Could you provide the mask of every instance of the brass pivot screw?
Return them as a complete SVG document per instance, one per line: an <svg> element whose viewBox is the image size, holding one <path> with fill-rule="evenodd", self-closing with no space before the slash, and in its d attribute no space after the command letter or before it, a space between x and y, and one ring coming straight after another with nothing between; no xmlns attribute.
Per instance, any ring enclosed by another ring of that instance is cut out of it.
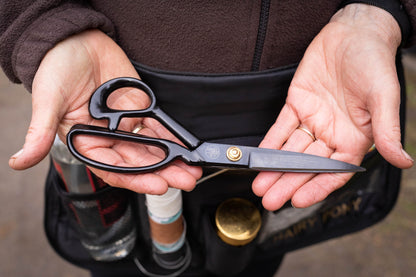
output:
<svg viewBox="0 0 416 277"><path fill-rule="evenodd" d="M233 146L229 148L228 148L226 153L227 157L229 160L234 162L239 161L242 157L242 150L237 147Z"/></svg>

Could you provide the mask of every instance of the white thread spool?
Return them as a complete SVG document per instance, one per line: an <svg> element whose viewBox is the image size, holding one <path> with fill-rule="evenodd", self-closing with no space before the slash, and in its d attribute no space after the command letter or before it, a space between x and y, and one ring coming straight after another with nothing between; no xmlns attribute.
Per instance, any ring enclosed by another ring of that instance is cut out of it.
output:
<svg viewBox="0 0 416 277"><path fill-rule="evenodd" d="M185 229L185 223L182 214L182 195L180 189L171 188L163 195L150 195L146 194L146 199L148 211L151 235L154 247L161 253L169 253L177 251L184 245L186 232Z"/></svg>

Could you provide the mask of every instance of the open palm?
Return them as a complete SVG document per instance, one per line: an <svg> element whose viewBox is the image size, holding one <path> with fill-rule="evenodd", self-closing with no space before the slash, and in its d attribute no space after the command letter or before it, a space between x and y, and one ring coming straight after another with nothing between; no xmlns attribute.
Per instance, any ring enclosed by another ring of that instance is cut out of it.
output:
<svg viewBox="0 0 416 277"><path fill-rule="evenodd" d="M25 144L22 152L11 158L9 165L15 169L24 169L34 165L46 156L53 142L56 132L64 142L65 136L73 125L77 123L106 126L107 122L94 120L89 114L88 107L89 98L94 90L105 81L117 77L139 77L137 73L123 51L108 37L99 31L94 30L82 33L69 38L60 43L47 53L42 62L33 81L32 92L33 113ZM189 190L193 188L201 173L200 169L179 162L155 173L136 175L118 174L92 169L98 176L111 185L125 188L142 193L160 194L165 192L169 186ZM97 156L106 156L114 162L131 162L132 150L120 144L114 144L110 147L105 141L96 139L84 141L81 147L82 151L92 153ZM109 103L113 108L128 109L137 109L147 107L149 99L145 94L132 89L118 92L116 97L110 97ZM139 124L147 126L141 133L148 135L176 140L170 133L154 120L146 119L142 122L138 119L131 119L122 122L120 128L131 131ZM138 147L136 153L141 154L140 159L152 160L158 153L150 153Z"/></svg>
<svg viewBox="0 0 416 277"><path fill-rule="evenodd" d="M412 166L412 161L402 149L400 141L400 123L399 118L400 90L395 67L395 55L398 44L393 40L388 40L379 32L374 32L372 26L355 28L353 24L347 24L336 17L318 35L307 49L290 86L286 103L276 122L271 128L260 147L290 150L323 156L355 164L359 164L374 141L378 150L393 165L404 168ZM281 207L287 200L292 199L292 204L297 207L307 207L324 199L330 193L343 185L351 178L352 174L341 173L325 174L300 174L288 173L284 174L265 172L258 175L253 184L253 189L256 194L263 197L263 204L267 209L275 210ZM316 140L302 130L296 128L300 125L308 130L315 136Z"/></svg>

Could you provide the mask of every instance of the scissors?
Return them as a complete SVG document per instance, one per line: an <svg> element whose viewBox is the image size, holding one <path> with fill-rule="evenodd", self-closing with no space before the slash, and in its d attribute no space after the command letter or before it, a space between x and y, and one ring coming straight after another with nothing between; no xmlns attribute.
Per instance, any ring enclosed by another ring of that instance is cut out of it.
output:
<svg viewBox="0 0 416 277"><path fill-rule="evenodd" d="M362 167L336 160L308 154L287 151L237 145L213 143L201 141L163 111L156 103L156 98L150 87L139 79L124 77L110 80L98 87L91 97L89 105L89 112L93 118L99 120L104 119L108 120L108 128L78 124L73 126L67 135L67 144L70 151L76 158L88 165L103 170L120 173L141 173L152 172L166 166L174 160L181 160L187 164L205 167L214 167L234 169L244 169L261 171L299 172L316 173L355 172L366 171ZM135 167L126 167L107 164L82 155L75 146L73 142L76 135L87 135L140 143L146 145L155 146L163 150L165 154L165 158L155 164ZM142 135L117 129L123 117L129 118L148 117L156 119L177 137L186 147L180 145L172 141ZM151 102L148 107L140 110L119 110L108 107L107 100L111 93L123 87L138 88L147 94Z"/></svg>

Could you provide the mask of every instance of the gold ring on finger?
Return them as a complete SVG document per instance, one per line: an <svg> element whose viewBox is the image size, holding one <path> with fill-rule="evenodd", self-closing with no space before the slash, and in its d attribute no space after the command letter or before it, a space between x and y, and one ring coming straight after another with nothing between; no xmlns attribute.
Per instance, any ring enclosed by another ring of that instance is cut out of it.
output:
<svg viewBox="0 0 416 277"><path fill-rule="evenodd" d="M146 127L142 124L140 124L136 126L132 132L132 133L136 133L137 134L141 130Z"/></svg>
<svg viewBox="0 0 416 277"><path fill-rule="evenodd" d="M304 132L309 135L312 139L314 141L316 141L316 137L313 135L311 131L310 131L306 128L301 125L300 125L296 128Z"/></svg>

